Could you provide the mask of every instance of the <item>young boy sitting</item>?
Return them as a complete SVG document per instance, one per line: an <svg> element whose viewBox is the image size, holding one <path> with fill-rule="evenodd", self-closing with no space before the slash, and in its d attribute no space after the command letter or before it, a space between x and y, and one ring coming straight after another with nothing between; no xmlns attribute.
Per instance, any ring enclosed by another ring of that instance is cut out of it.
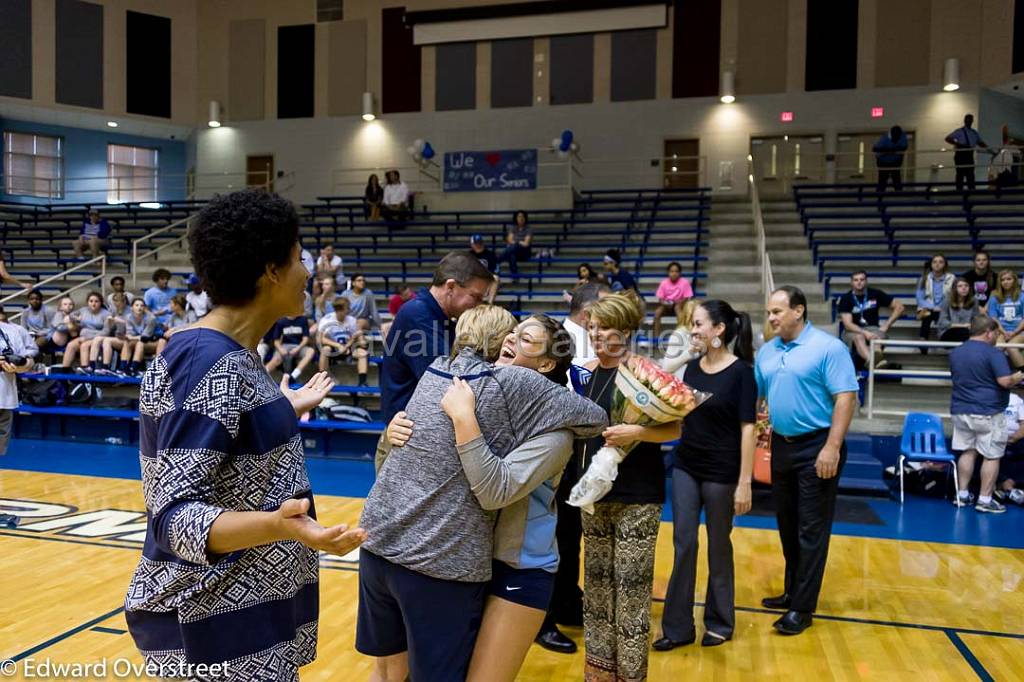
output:
<svg viewBox="0 0 1024 682"><path fill-rule="evenodd" d="M367 386L368 362L368 345L355 317L349 314L351 304L347 298L339 297L333 301L333 312L322 317L318 324L317 340L320 350L319 367L320 371L327 371L333 357L353 357L357 362L358 386Z"/></svg>

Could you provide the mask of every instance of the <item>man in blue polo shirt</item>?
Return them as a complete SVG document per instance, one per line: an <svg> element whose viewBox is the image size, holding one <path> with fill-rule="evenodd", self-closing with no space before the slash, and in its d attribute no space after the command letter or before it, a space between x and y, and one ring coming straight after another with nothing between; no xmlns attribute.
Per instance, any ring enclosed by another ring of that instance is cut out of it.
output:
<svg viewBox="0 0 1024 682"><path fill-rule="evenodd" d="M856 407L857 381L851 358L843 342L808 323L806 297L799 288L787 286L777 289L768 301L768 320L777 337L761 348L756 357L755 372L760 397L767 399L772 430L772 484L778 527L786 563L784 594L762 600L764 607L788 610L773 626L782 634L795 635L811 626L826 564L840 471L846 460L845 437Z"/></svg>

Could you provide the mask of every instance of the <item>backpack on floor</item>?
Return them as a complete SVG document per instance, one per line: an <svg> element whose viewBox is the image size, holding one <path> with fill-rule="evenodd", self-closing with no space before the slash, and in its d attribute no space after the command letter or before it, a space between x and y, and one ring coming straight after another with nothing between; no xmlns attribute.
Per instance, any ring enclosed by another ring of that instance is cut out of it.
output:
<svg viewBox="0 0 1024 682"><path fill-rule="evenodd" d="M68 404L73 405L89 405L102 396L102 391L91 383L87 382L75 383L68 394L67 399Z"/></svg>
<svg viewBox="0 0 1024 682"><path fill-rule="evenodd" d="M354 406L341 404L337 402L328 405L326 399L318 409L319 414L319 418L323 419L341 421L367 423L372 422L372 417L366 409Z"/></svg>
<svg viewBox="0 0 1024 682"><path fill-rule="evenodd" d="M67 401L67 392L65 382L52 379L34 381L23 381L19 391L21 401L28 405L44 407L65 405Z"/></svg>

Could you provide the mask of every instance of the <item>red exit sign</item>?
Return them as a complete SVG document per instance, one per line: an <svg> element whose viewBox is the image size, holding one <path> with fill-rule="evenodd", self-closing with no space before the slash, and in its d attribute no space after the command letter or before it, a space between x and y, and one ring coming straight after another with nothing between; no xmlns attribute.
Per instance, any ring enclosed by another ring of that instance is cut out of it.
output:
<svg viewBox="0 0 1024 682"><path fill-rule="evenodd" d="M871 118L882 118L884 115L884 107L871 107Z"/></svg>
<svg viewBox="0 0 1024 682"><path fill-rule="evenodd" d="M794 119L794 115L792 111L785 111L780 113L780 122L792 122Z"/></svg>

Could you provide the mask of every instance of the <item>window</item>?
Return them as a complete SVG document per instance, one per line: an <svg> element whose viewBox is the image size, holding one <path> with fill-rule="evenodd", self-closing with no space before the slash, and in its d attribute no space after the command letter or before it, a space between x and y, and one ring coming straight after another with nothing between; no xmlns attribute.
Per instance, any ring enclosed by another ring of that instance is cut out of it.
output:
<svg viewBox="0 0 1024 682"><path fill-rule="evenodd" d="M5 194L55 199L63 198L64 187L63 179L62 138L15 132L5 131L3 135L4 149L3 169L4 183Z"/></svg>
<svg viewBox="0 0 1024 682"><path fill-rule="evenodd" d="M108 203L145 202L158 200L158 150L150 148L108 144Z"/></svg>

